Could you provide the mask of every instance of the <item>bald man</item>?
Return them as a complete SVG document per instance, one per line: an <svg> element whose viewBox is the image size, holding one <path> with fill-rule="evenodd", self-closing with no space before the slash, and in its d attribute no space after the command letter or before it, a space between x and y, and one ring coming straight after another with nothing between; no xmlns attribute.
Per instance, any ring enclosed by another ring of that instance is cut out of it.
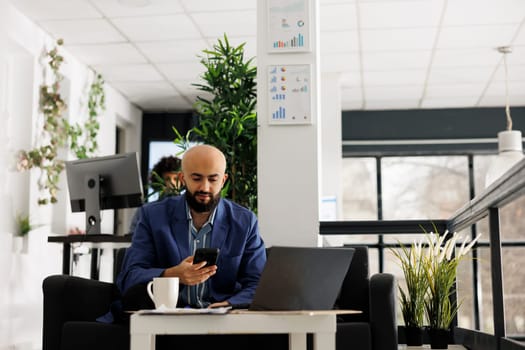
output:
<svg viewBox="0 0 525 350"><path fill-rule="evenodd" d="M221 197L220 192L227 178L225 155L217 148L207 145L199 145L191 148L183 155L181 179L187 190L182 196L169 197L157 202L149 203L141 208L141 219L135 230L131 247L127 249L121 272L118 277L117 284L123 294L132 287L144 285L155 277L180 277L179 307L215 307L250 303L252 299L266 260L264 243L260 236L256 216L249 210ZM220 248L220 253L216 265L204 267L206 262L193 264L193 256L197 248Z"/></svg>

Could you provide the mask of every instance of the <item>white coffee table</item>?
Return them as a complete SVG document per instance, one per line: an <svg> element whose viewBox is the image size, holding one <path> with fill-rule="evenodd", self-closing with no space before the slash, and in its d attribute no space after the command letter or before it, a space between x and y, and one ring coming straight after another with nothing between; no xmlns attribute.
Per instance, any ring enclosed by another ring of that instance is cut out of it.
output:
<svg viewBox="0 0 525 350"><path fill-rule="evenodd" d="M261 311L245 311L238 310L234 312L221 315L212 314L186 315L160 314L146 314L136 313L131 316L130 322L131 350L155 350L155 335L198 334L289 334L289 350L299 350L306 349L306 333L313 333L313 340L314 350L335 350L336 315L343 313L359 313L359 311L341 310L313 311L273 311L269 312Z"/></svg>

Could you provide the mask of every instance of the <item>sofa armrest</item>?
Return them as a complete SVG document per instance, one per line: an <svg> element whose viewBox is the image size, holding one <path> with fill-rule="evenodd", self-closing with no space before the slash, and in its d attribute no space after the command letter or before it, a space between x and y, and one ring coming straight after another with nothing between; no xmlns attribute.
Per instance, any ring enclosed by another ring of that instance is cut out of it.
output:
<svg viewBox="0 0 525 350"><path fill-rule="evenodd" d="M374 350L397 350L398 346L396 308L396 285L394 275L385 273L379 273L372 276L370 280L370 318L373 337L372 341Z"/></svg>
<svg viewBox="0 0 525 350"><path fill-rule="evenodd" d="M43 350L53 350L60 349L61 336L63 324L68 321L93 321L98 317L108 312L112 301L116 299L119 295L117 287L111 283L104 282L66 275L53 275L44 279L43 284Z"/></svg>

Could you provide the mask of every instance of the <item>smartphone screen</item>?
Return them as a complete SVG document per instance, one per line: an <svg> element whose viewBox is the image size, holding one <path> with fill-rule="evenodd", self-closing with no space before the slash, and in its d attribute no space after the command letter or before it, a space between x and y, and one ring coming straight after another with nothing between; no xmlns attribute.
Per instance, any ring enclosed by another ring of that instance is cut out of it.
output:
<svg viewBox="0 0 525 350"><path fill-rule="evenodd" d="M207 262L205 266L207 266L216 265L218 257L219 252L219 248L198 248L195 252L194 257L193 264L196 264L205 261Z"/></svg>

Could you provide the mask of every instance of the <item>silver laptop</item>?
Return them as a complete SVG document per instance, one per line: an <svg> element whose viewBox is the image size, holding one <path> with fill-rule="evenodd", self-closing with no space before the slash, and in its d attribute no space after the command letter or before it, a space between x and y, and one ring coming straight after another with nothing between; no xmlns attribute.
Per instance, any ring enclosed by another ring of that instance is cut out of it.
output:
<svg viewBox="0 0 525 350"><path fill-rule="evenodd" d="M274 246L268 250L268 258L249 310L327 310L332 309L350 265L354 252L354 248L321 248L287 247Z"/></svg>

